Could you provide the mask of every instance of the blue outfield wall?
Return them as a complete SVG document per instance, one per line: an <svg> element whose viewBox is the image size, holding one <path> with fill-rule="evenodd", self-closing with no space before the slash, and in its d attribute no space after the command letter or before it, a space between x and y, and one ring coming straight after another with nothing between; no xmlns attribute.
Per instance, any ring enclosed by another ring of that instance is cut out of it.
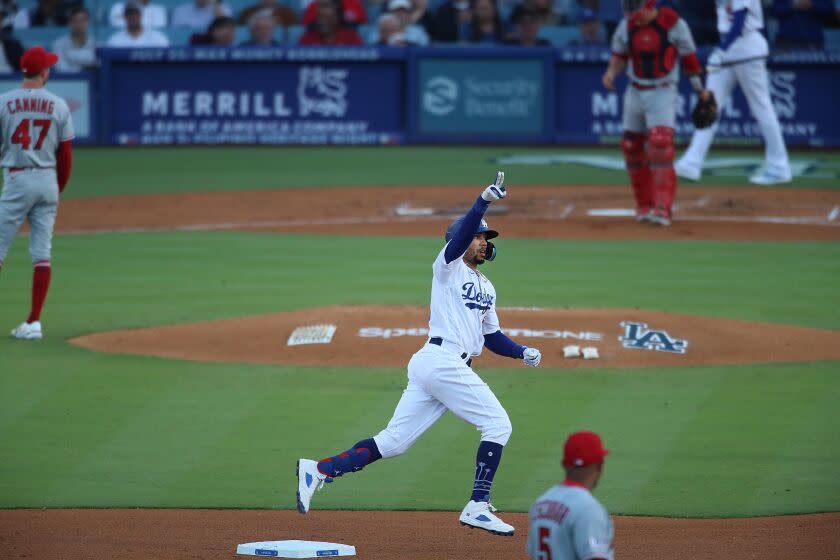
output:
<svg viewBox="0 0 840 560"><path fill-rule="evenodd" d="M616 93L603 90L600 81L610 53L602 48L477 48L443 47L402 49L370 47L334 48L323 47L255 48L186 47L163 49L102 50L100 70L92 74L55 76L51 88L69 88L74 96L76 126L91 133L82 140L102 144L398 144L402 143L601 144L617 142L621 132L621 95L627 79L620 80ZM840 117L831 89L840 74L840 51L804 51L770 56L770 92L789 146L840 146ZM723 109L718 139L729 144L759 144L761 136L741 92L737 89L734 98ZM685 79L680 80L677 135L685 140L691 132L690 109L696 100Z"/></svg>

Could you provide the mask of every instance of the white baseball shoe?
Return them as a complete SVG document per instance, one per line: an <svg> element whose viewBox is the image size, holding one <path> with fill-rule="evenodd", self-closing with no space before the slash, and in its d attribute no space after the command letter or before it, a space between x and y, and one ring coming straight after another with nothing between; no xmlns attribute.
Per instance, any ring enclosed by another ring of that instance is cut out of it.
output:
<svg viewBox="0 0 840 560"><path fill-rule="evenodd" d="M649 216L649 221L654 224L661 226L667 227L671 225L671 213L663 209L656 209L651 212Z"/></svg>
<svg viewBox="0 0 840 560"><path fill-rule="evenodd" d="M765 167L762 167L749 177L750 183L760 185L772 185L792 182L792 175L790 171L782 172L771 170Z"/></svg>
<svg viewBox="0 0 840 560"><path fill-rule="evenodd" d="M674 167L677 175L679 177L693 181L699 181L703 171L698 167L687 164L682 158L677 161Z"/></svg>
<svg viewBox="0 0 840 560"><path fill-rule="evenodd" d="M478 502L471 500L465 507L460 516L460 523L471 528L477 528L482 529L494 534L504 536L512 536L514 533L514 527L504 522L498 517L492 513L498 510L488 502Z"/></svg>
<svg viewBox="0 0 840 560"><path fill-rule="evenodd" d="M43 338L42 329L40 321L36 321L31 323L25 322L20 325L11 331L11 337L21 340L39 340Z"/></svg>
<svg viewBox="0 0 840 560"><path fill-rule="evenodd" d="M326 476L318 471L316 461L305 459L299 459L297 463L296 474L298 479L297 500L297 508L300 514L306 514L309 510L311 500L315 492L323 488L324 482L332 482L332 478Z"/></svg>

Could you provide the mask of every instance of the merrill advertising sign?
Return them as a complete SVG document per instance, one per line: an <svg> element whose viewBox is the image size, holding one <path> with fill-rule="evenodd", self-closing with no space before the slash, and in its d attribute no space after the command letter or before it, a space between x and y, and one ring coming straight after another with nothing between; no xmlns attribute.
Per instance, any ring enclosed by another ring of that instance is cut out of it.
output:
<svg viewBox="0 0 840 560"><path fill-rule="evenodd" d="M378 144L403 142L402 66L389 62L374 63L296 62L287 60L282 62L234 62L210 64L190 63L114 64L111 70L111 98L118 101L111 106L110 141L119 144Z"/></svg>
<svg viewBox="0 0 840 560"><path fill-rule="evenodd" d="M457 136L486 134L513 137L517 135L539 135L544 133L544 88L546 81L544 74L545 65L541 59L497 59L487 60L472 58L457 59L421 58L418 62L418 131L420 135Z"/></svg>
<svg viewBox="0 0 840 560"><path fill-rule="evenodd" d="M830 88L826 88L825 81L831 70L829 65L806 64L771 60L769 71L769 93L787 145L810 146L833 146L840 144L840 124ZM587 62L578 64L562 61L556 65L557 92L555 110L558 143L616 142L623 132L623 94L628 81L622 77L615 91L606 91L600 83L606 63ZM720 110L720 120L716 135L716 141L731 144L758 145L762 143L762 134L740 87L735 87L732 96ZM676 102L676 134L687 140L692 133L691 111L698 98L682 75ZM575 87L562 87L572 83Z"/></svg>

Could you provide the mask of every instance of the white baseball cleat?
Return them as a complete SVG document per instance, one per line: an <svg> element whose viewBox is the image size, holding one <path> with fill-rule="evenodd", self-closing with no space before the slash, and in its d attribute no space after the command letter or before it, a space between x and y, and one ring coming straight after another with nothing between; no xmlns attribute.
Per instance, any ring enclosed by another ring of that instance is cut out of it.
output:
<svg viewBox="0 0 840 560"><path fill-rule="evenodd" d="M674 167L676 173L679 177L693 181L699 181L703 171L697 167L689 165L681 159L676 162Z"/></svg>
<svg viewBox="0 0 840 560"><path fill-rule="evenodd" d="M311 499L316 491L322 489L325 482L331 482L332 479L320 473L317 468L317 462L312 460L304 459L299 459L297 463L296 475L298 479L297 500L297 508L300 514L305 514L309 511Z"/></svg>
<svg viewBox="0 0 840 560"><path fill-rule="evenodd" d="M20 325L11 331L11 337L21 340L39 340L43 338L42 329L40 321L36 321L31 323L25 322Z"/></svg>
<svg viewBox="0 0 840 560"><path fill-rule="evenodd" d="M666 227L671 225L671 213L668 211L660 209L652 211L649 215L649 221L654 224Z"/></svg>
<svg viewBox="0 0 840 560"><path fill-rule="evenodd" d="M514 533L514 527L504 522L498 517L492 513L498 510L488 502L478 502L471 500L465 507L460 516L460 523L471 528L477 528L482 529L494 534L504 536L512 536Z"/></svg>
<svg viewBox="0 0 840 560"><path fill-rule="evenodd" d="M788 183L792 181L792 175L790 171L784 172L773 171L765 167L762 167L749 177L750 183L760 185L773 185L777 184Z"/></svg>

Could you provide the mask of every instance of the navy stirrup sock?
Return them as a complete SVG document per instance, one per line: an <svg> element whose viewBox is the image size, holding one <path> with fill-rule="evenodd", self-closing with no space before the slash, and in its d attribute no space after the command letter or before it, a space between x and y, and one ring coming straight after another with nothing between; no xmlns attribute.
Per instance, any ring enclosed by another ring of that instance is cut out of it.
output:
<svg viewBox="0 0 840 560"><path fill-rule="evenodd" d="M503 446L497 443L486 441L481 441L478 450L476 460L476 473L471 500L478 502L489 502L492 482L498 468L503 450Z"/></svg>
<svg viewBox="0 0 840 560"><path fill-rule="evenodd" d="M356 443L353 447L337 455L323 459L317 463L317 468L320 473L330 477L338 477L348 472L355 472L361 470L367 465L377 460L382 458L374 439L370 438Z"/></svg>

